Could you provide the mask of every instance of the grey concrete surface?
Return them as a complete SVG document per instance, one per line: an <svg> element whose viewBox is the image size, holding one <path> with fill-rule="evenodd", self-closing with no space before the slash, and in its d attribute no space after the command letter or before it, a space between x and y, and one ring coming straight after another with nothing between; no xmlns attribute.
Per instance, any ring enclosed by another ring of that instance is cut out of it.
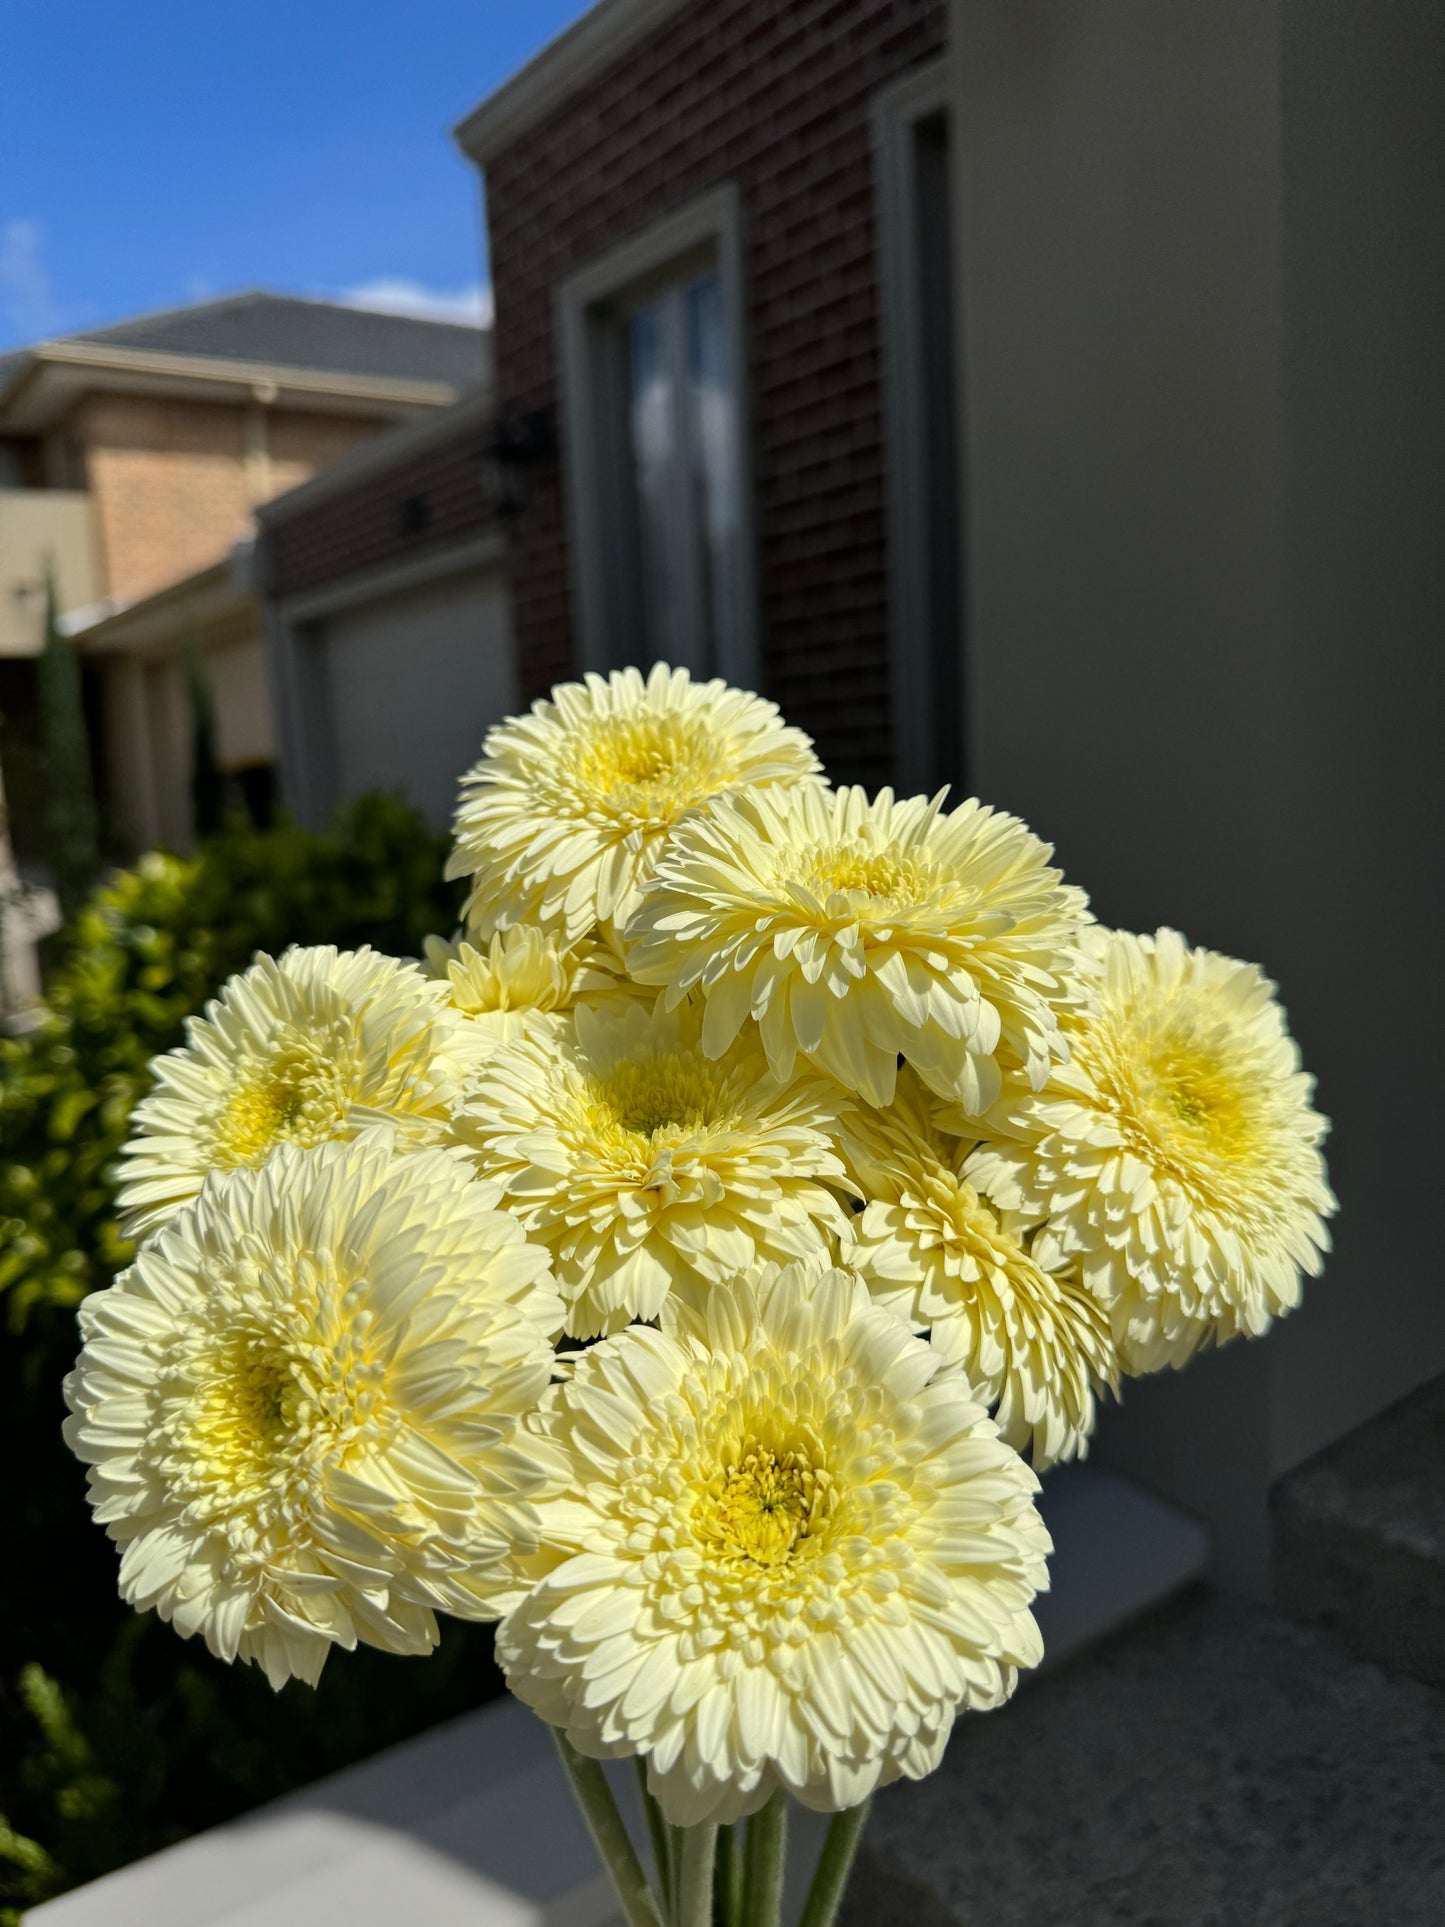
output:
<svg viewBox="0 0 1445 1927"><path fill-rule="evenodd" d="M1208 1561L1208 1535L1197 1522L1122 1479L1085 1464L1056 1466L1046 1474L1038 1504L1053 1541L1049 1590L1036 1598L1033 1609L1045 1644L1044 1669L1066 1662L1072 1655L1204 1575Z"/></svg>
<svg viewBox="0 0 1445 1927"><path fill-rule="evenodd" d="M1041 1680L1003 1711L964 1722L940 1771L923 1784L891 1788L877 1801L847 1909L847 1927L1351 1927L1436 1927L1445 1917L1445 1695L1341 1654L1321 1634L1268 1613L1195 1591Z"/></svg>
<svg viewBox="0 0 1445 1927"><path fill-rule="evenodd" d="M1282 1480L1273 1496L1275 1597L1280 1609L1317 1625L1350 1652L1445 1689L1445 1380L1442 1376Z"/></svg>

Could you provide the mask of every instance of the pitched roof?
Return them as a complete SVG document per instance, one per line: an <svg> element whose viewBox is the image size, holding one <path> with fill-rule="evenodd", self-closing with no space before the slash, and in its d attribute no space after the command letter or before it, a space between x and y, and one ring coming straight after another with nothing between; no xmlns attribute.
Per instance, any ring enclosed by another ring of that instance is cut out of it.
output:
<svg viewBox="0 0 1445 1927"><path fill-rule="evenodd" d="M253 291L56 338L56 345L74 343L86 346L259 364L384 379L441 381L461 390L488 378L488 332L479 328L258 291ZM0 359L0 388L18 368L28 352Z"/></svg>

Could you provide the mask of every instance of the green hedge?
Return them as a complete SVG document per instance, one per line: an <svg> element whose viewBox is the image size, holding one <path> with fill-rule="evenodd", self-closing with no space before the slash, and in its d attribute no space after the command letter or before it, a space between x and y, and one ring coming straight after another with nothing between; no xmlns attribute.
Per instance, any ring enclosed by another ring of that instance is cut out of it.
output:
<svg viewBox="0 0 1445 1927"><path fill-rule="evenodd" d="M455 895L440 882L444 849L401 804L368 797L328 835L229 827L192 858L152 855L99 890L65 933L42 1027L22 1038L0 1040L0 1461L7 1469L6 1535L0 1566L0 1927L26 1906L414 1732L496 1690L487 1631L450 1627L439 1654L422 1664L365 1651L333 1662L316 1693L294 1684L276 1696L252 1668L225 1668L148 1617L133 1616L116 1597L116 1554L84 1505L84 1472L61 1443L61 1381L77 1350L74 1307L130 1260L113 1218L110 1173L153 1055L182 1040L184 1020L259 948L277 953L289 943L373 944L394 955L418 955L423 937L455 920Z"/></svg>

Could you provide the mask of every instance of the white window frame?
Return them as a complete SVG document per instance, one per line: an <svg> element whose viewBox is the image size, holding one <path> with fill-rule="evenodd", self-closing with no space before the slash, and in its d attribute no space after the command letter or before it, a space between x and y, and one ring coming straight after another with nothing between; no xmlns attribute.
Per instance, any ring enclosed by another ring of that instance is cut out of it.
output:
<svg viewBox="0 0 1445 1927"><path fill-rule="evenodd" d="M675 210L573 273L557 289L555 323L559 350L563 454L570 536L570 563L579 656L582 668L604 672L637 660L632 595L623 574L630 553L620 525L625 399L617 389L616 310L634 291L704 258L718 273L734 364L737 408L737 635L718 638L716 673L746 687L756 687L760 661L745 316L743 224L739 191L727 183Z"/></svg>
<svg viewBox="0 0 1445 1927"><path fill-rule="evenodd" d="M883 351L883 383L886 436L894 773L899 786L908 791L936 784L936 720L930 682L935 646L929 548L934 508L928 470L928 427L931 399L926 391L921 300L921 266L915 218L918 206L917 131L920 122L952 113L947 60L939 59L909 72L876 94L872 108ZM966 718L961 713L954 719L961 757ZM956 325L960 307L956 284L952 308ZM949 425L956 447L962 447L956 423ZM963 611L960 606L958 646L961 650ZM960 711L966 698L960 685Z"/></svg>

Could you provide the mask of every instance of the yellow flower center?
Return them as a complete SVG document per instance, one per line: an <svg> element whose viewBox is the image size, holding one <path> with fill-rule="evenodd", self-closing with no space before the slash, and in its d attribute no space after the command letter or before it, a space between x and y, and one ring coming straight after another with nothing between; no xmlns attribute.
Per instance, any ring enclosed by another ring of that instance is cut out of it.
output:
<svg viewBox="0 0 1445 1927"><path fill-rule="evenodd" d="M913 903L928 893L929 883L922 866L911 856L873 849L862 842L844 845L816 847L803 856L797 879L820 903L826 904L831 895L857 893L887 904Z"/></svg>
<svg viewBox="0 0 1445 1927"><path fill-rule="evenodd" d="M195 1333L179 1360L175 1391L163 1407L152 1448L166 1460L168 1480L193 1508L197 1520L247 1518L252 1532L293 1538L304 1520L306 1497L327 1464L343 1464L355 1445L380 1441L396 1423L386 1404L386 1364L371 1354L371 1314L355 1310L353 1300L322 1289L316 1315L293 1330L269 1328L248 1318L223 1330Z"/></svg>
<svg viewBox="0 0 1445 1927"><path fill-rule="evenodd" d="M719 755L719 744L711 731L696 722L674 715L644 715L603 720L565 744L558 774L585 805L612 817L636 820L652 826L665 826L727 786L731 776Z"/></svg>
<svg viewBox="0 0 1445 1927"><path fill-rule="evenodd" d="M744 1562L772 1568L789 1562L829 1523L838 1496L826 1468L813 1463L805 1448L790 1447L779 1450L749 1442L737 1463L728 1466L714 1479L701 1506L695 1529L699 1544L712 1559L727 1567Z"/></svg>
<svg viewBox="0 0 1445 1927"><path fill-rule="evenodd" d="M242 1357L237 1366L233 1383L234 1403L229 1416L229 1431L234 1439L243 1439L254 1445L268 1444L280 1433L292 1427L304 1396L295 1376L284 1359L263 1353Z"/></svg>
<svg viewBox="0 0 1445 1927"><path fill-rule="evenodd" d="M1258 1145L1257 1123L1246 1082L1240 1078L1225 1039L1201 1038L1176 1021L1164 1022L1145 1011L1131 1013L1112 1033L1100 1025L1084 1035L1076 1054L1093 1076L1130 1143L1155 1167L1169 1171L1197 1196L1214 1197L1230 1171L1253 1157Z"/></svg>
<svg viewBox="0 0 1445 1927"><path fill-rule="evenodd" d="M734 1109L732 1086L735 1080L697 1051L680 1051L620 1062L603 1074L586 1077L583 1088L580 1121L589 1139L624 1157L652 1151L662 1142L675 1140L707 1126L724 1125Z"/></svg>
<svg viewBox="0 0 1445 1927"><path fill-rule="evenodd" d="M346 1110L342 1069L315 1041L309 1039L281 1045L262 1066L252 1061L242 1066L241 1074L217 1112L212 1127L214 1161L221 1169L260 1164L277 1141L313 1144L333 1135Z"/></svg>
<svg viewBox="0 0 1445 1927"><path fill-rule="evenodd" d="M674 1396L660 1396L620 1465L607 1504L626 1543L646 1563L644 1577L661 1617L679 1626L684 1659L726 1646L752 1666L765 1646L831 1626L846 1637L889 1588L885 1573L913 1558L922 1531L921 1492L902 1456L890 1395L871 1373L866 1381L837 1354L774 1353L764 1348L745 1359L715 1353L697 1362Z"/></svg>
<svg viewBox="0 0 1445 1927"><path fill-rule="evenodd" d="M319 1414L317 1389L303 1359L290 1354L285 1346L265 1335L249 1330L220 1341L214 1352L200 1361L198 1393L188 1407L183 1429L185 1450L200 1483L236 1494L253 1494L275 1484L292 1469L299 1449L315 1435Z"/></svg>

